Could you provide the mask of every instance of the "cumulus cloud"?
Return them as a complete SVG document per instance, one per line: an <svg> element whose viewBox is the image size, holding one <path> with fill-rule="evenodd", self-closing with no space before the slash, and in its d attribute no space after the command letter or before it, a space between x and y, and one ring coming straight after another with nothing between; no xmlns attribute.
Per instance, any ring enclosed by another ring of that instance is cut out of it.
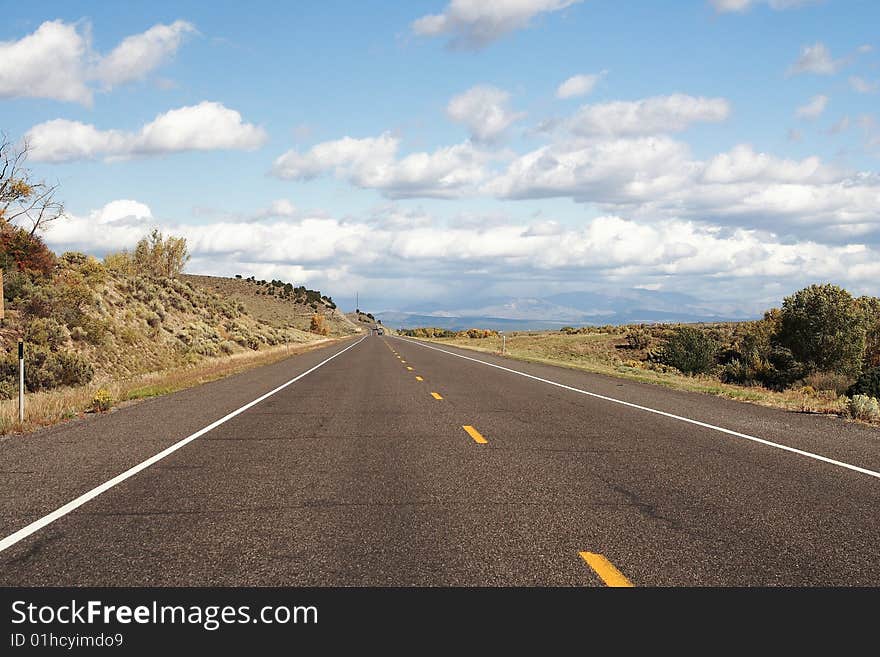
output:
<svg viewBox="0 0 880 657"><path fill-rule="evenodd" d="M308 180L327 173L331 173L360 187L378 189L391 198L422 196L449 198L458 196L484 179L487 174L485 163L490 157L468 142L438 149L431 153L417 152L398 158L399 139L387 133L379 136L359 139L349 137L317 144L304 153L291 149L276 159L272 171L276 177L294 180Z"/></svg>
<svg viewBox="0 0 880 657"><path fill-rule="evenodd" d="M477 85L451 99L447 107L447 114L453 121L464 124L468 129L473 140L480 142L492 142L500 138L513 123L525 116L525 114L514 112L508 108L509 93L495 87L486 85Z"/></svg>
<svg viewBox="0 0 880 657"><path fill-rule="evenodd" d="M788 71L789 75L795 75L807 73L819 75L831 75L837 72L845 63L843 60L837 60L833 59L830 51L821 41L811 45L803 46L798 58Z"/></svg>
<svg viewBox="0 0 880 657"><path fill-rule="evenodd" d="M659 96L633 101L618 101L583 106L566 124L569 130L575 134L583 136L604 135L636 135L677 132L687 129L691 124L701 122L717 123L725 120L730 114L730 104L723 98L692 97L681 93L668 96Z"/></svg>
<svg viewBox="0 0 880 657"><path fill-rule="evenodd" d="M709 0L710 4L720 13L742 13L747 11L756 5L765 4L774 10L783 10L800 7L817 2L819 0Z"/></svg>
<svg viewBox="0 0 880 657"><path fill-rule="evenodd" d="M560 84L556 92L557 98L566 99L576 97L581 97L590 94L600 79L606 75L607 71L603 71L595 74L581 74L570 77Z"/></svg>
<svg viewBox="0 0 880 657"><path fill-rule="evenodd" d="M381 210L387 221L374 216L342 220L330 217L281 218L256 224L238 220L193 224L156 219L145 204L118 200L96 211L51 224L45 239L56 251L74 249L100 255L132 246L153 226L186 238L193 255L191 272L217 274L252 273L265 278L281 277L315 286L337 297L351 291L372 289L387 300L389 288L421 301L443 291L435 285L440 277L446 288L473 285L470 272L479 272L482 289L512 284L510 290L521 290L528 279L539 280L540 290L571 284L572 277L581 282L614 280L621 284L657 287L656 281L714 299L726 280L741 295L760 294L762 286L788 283L789 290L814 279L833 280L859 287L875 281L878 250L859 241L830 246L808 239L783 239L770 231L742 228L730 230L689 219L638 220L611 213L571 224L545 220L534 222L510 219L488 225L448 226L389 206Z"/></svg>
<svg viewBox="0 0 880 657"><path fill-rule="evenodd" d="M193 106L188 106L162 113L136 133L117 130L100 130L92 125L64 119L57 119L36 125L27 132L26 138L31 148L31 156L35 161L62 162L103 157L110 160L157 155L184 151L233 149L238 150L256 149L265 143L267 137L263 128L244 122L240 113L219 103L206 101Z"/></svg>
<svg viewBox="0 0 880 657"><path fill-rule="evenodd" d="M158 24L143 33L127 37L113 50L105 56L95 53L91 46L88 24L82 22L74 24L56 20L42 23L33 33L14 41L0 42L0 97L24 97L47 98L90 105L93 98L93 82L109 88L122 83L142 78L163 64L177 51L186 35L196 30L189 22L177 21L169 25Z"/></svg>
<svg viewBox="0 0 880 657"><path fill-rule="evenodd" d="M114 49L99 60L92 70L92 75L107 87L110 87L142 78L160 66L176 53L183 41L185 36L195 32L194 26L187 21L179 20L169 25L157 24L143 33L127 37Z"/></svg>
<svg viewBox="0 0 880 657"><path fill-rule="evenodd" d="M86 83L84 61L89 50L88 42L75 25L66 24L61 21L49 21L40 25L35 32L17 41L0 42L0 97L28 97L47 98L85 104L91 103L92 93Z"/></svg>
<svg viewBox="0 0 880 657"><path fill-rule="evenodd" d="M527 27L532 19L539 14L555 12L578 3L583 0L452 0L441 14L423 16L412 23L412 32L422 36L450 36L449 45L454 48L479 49L511 32Z"/></svg>
<svg viewBox="0 0 880 657"><path fill-rule="evenodd" d="M816 95L806 104L797 108L795 114L797 118L814 120L823 114L827 106L829 99L827 95Z"/></svg>

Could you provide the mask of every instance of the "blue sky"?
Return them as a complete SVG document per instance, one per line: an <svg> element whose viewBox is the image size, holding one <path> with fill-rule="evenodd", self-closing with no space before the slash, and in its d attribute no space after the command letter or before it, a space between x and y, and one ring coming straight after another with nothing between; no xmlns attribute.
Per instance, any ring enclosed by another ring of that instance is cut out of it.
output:
<svg viewBox="0 0 880 657"><path fill-rule="evenodd" d="M191 271L225 275L240 273L302 281L346 302L358 289L376 310L504 296L536 296L579 289L634 287L689 293L721 312L755 312L807 282L831 280L860 293L880 294L880 166L878 2L850 0L695 0L670 3L550 0L495 2L410 3L52 2L10 5L0 32L0 127L12 138L29 137L35 174L59 183L69 214L45 235L52 247L102 253L129 246L152 225L188 236L194 255Z"/></svg>

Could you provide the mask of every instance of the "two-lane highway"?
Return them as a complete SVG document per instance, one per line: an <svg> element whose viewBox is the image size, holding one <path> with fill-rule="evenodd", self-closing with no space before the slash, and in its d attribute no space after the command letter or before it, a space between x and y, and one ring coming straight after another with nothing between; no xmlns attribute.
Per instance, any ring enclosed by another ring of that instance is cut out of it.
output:
<svg viewBox="0 0 880 657"><path fill-rule="evenodd" d="M877 430L823 418L794 414L388 336L372 336L338 344L225 380L121 410L103 417L0 443L0 470L14 485L5 487L0 514L3 524L0 583L10 585L637 585L880 585L880 477L880 443ZM138 466L116 482L113 477Z"/></svg>

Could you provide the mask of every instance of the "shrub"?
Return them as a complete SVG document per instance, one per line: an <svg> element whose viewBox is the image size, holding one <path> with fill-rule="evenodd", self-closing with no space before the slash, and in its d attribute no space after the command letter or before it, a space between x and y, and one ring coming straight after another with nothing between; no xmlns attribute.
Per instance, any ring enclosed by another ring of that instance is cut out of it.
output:
<svg viewBox="0 0 880 657"><path fill-rule="evenodd" d="M13 265L17 270L44 276L50 276L55 266L55 257L38 235L31 235L28 231L4 222L0 227L0 256L7 267Z"/></svg>
<svg viewBox="0 0 880 657"><path fill-rule="evenodd" d="M846 375L830 372L813 372L804 377L804 384L818 391L832 391L836 397L847 394L853 383L853 379Z"/></svg>
<svg viewBox="0 0 880 657"><path fill-rule="evenodd" d="M779 330L774 339L778 344L789 349L794 357L810 369L849 374L858 374L865 349L866 334L863 313L848 291L833 285L811 285L784 299L780 317Z"/></svg>
<svg viewBox="0 0 880 657"><path fill-rule="evenodd" d="M675 328L657 358L662 363L674 367L682 372L689 374L706 373L714 367L718 346L716 341L702 330L687 325Z"/></svg>
<svg viewBox="0 0 880 657"><path fill-rule="evenodd" d="M630 349L639 350L647 349L650 345L651 337L650 333L644 329L640 328L630 330L626 335L625 339Z"/></svg>
<svg viewBox="0 0 880 657"><path fill-rule="evenodd" d="M61 324L54 319L37 317L33 319L25 325L24 332L24 340L31 344L47 346L52 350L56 350L67 342L71 335L67 327Z"/></svg>
<svg viewBox="0 0 880 657"><path fill-rule="evenodd" d="M101 388L95 394L92 400L91 406L93 411L98 412L104 412L109 411L113 404L113 396L107 389Z"/></svg>
<svg viewBox="0 0 880 657"><path fill-rule="evenodd" d="M325 323L325 319L323 315L316 313L312 317L310 323L310 332L321 335L328 335L329 330Z"/></svg>
<svg viewBox="0 0 880 657"><path fill-rule="evenodd" d="M760 380L768 388L779 391L785 390L804 377L808 372L809 368L795 358L790 349L779 346L773 346L770 351L766 368L761 374Z"/></svg>
<svg viewBox="0 0 880 657"><path fill-rule="evenodd" d="M190 259L185 238L171 236L165 237L158 229L154 229L150 235L141 239L136 246L132 256L134 269L143 276L173 278L182 272L185 265Z"/></svg>
<svg viewBox="0 0 880 657"><path fill-rule="evenodd" d="M229 340L224 340L219 346L221 352L227 355L231 354L235 351L236 343Z"/></svg>
<svg viewBox="0 0 880 657"><path fill-rule="evenodd" d="M58 380L60 385L67 385L72 386L79 385L83 385L90 382L94 376L94 369L92 365L79 354L74 352L59 352L55 357L57 364Z"/></svg>
<svg viewBox="0 0 880 657"><path fill-rule="evenodd" d="M866 421L876 421L880 420L880 404L877 399L864 395L856 395L848 402L848 411L851 418Z"/></svg>
<svg viewBox="0 0 880 657"><path fill-rule="evenodd" d="M148 326L154 330L159 328L162 321L160 317L157 313L150 311L147 315L145 319Z"/></svg>
<svg viewBox="0 0 880 657"><path fill-rule="evenodd" d="M878 366L863 372L856 381L847 391L847 396L862 395L866 395L880 399L880 366Z"/></svg>

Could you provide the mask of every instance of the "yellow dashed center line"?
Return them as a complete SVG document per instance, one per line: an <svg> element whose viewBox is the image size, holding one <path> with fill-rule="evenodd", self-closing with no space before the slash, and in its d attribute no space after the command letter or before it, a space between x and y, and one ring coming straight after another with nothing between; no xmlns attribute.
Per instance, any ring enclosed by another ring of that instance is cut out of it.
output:
<svg viewBox="0 0 880 657"><path fill-rule="evenodd" d="M439 393L435 392L430 392L431 396L438 400L442 400L443 398Z"/></svg>
<svg viewBox="0 0 880 657"><path fill-rule="evenodd" d="M408 366L405 368L409 371L413 371L413 367Z"/></svg>
<svg viewBox="0 0 880 657"><path fill-rule="evenodd" d="M608 587L633 587L632 582L628 579L606 558L600 554L589 552L580 552L579 555L590 567Z"/></svg>
<svg viewBox="0 0 880 657"><path fill-rule="evenodd" d="M472 426L468 425L464 425L462 428L467 432L476 443L481 444L487 444L488 441Z"/></svg>
<svg viewBox="0 0 880 657"><path fill-rule="evenodd" d="M415 377L417 381L422 381L424 380L421 376L417 376Z"/></svg>

